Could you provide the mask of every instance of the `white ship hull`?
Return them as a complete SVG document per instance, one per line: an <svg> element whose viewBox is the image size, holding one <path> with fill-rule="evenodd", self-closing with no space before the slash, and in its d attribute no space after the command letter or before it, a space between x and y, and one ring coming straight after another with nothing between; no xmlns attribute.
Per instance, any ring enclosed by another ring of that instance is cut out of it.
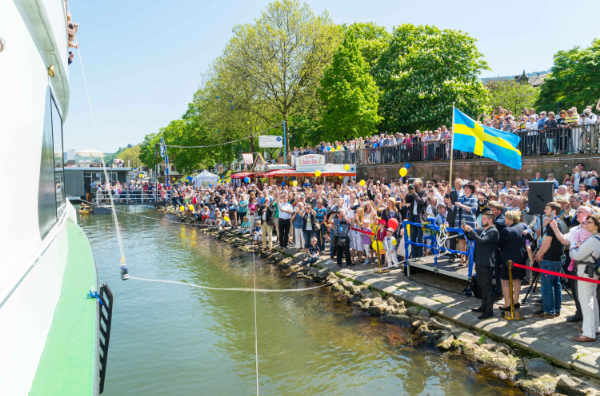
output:
<svg viewBox="0 0 600 396"><path fill-rule="evenodd" d="M0 147L0 179L5 187L0 197L0 215L3 225L0 231L2 256L0 266L0 395L46 394L83 395L96 393L97 373L97 306L95 300L86 300L86 291L96 287L95 269L89 243L76 223L76 213L64 196L62 128L69 104L69 89L67 55L66 13L64 0L2 0L0 4L0 37L6 45L0 53L0 128L2 140ZM53 77L49 75L48 68L53 70Z"/></svg>

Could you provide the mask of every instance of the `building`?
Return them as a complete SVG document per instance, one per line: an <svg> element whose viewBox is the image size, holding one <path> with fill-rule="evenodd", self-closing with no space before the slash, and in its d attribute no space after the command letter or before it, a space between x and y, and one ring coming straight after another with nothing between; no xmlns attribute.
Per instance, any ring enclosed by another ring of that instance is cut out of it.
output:
<svg viewBox="0 0 600 396"><path fill-rule="evenodd" d="M481 79L484 84L489 82L498 81L515 81L521 83L527 83L535 87L541 86L543 84L544 80L550 73L549 71L545 71L526 73L524 69L523 72L519 75L504 76L492 77L483 78Z"/></svg>
<svg viewBox="0 0 600 396"><path fill-rule="evenodd" d="M98 167L65 167L64 170L65 186L66 194L69 199L78 199L85 196L91 192L92 184L99 182L104 183L105 179L103 169ZM107 172L112 183L116 182L117 180L122 183L128 182L128 175L132 168L106 168Z"/></svg>

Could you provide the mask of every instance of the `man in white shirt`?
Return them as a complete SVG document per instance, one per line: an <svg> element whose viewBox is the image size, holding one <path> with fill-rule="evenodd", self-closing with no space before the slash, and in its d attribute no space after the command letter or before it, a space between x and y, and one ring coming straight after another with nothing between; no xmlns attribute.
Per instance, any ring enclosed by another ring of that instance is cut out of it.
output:
<svg viewBox="0 0 600 396"><path fill-rule="evenodd" d="M279 201L279 243L282 248L286 248L289 240L290 220L294 212L294 208L289 202L285 194Z"/></svg>

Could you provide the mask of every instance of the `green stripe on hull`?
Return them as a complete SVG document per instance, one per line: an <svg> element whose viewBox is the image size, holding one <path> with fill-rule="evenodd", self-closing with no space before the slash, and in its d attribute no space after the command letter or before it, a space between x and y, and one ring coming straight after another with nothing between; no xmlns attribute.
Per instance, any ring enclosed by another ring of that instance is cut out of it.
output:
<svg viewBox="0 0 600 396"><path fill-rule="evenodd" d="M80 227L71 221L67 221L66 230L68 237L68 252L61 293L54 312L53 320L29 395L78 395L94 395L96 391L96 371L97 321L96 300L85 298L90 288L96 288L96 273L90 244Z"/></svg>

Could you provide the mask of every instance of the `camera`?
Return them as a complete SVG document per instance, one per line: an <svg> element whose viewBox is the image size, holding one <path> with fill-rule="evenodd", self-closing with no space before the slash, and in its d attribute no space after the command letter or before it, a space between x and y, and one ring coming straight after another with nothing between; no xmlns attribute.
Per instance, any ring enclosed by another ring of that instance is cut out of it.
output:
<svg viewBox="0 0 600 396"><path fill-rule="evenodd" d="M592 263L586 264L584 272L586 272L584 273L590 277L590 278L596 276L594 275L599 275L600 277L600 257L599 257L597 258L596 258L594 263Z"/></svg>
<svg viewBox="0 0 600 396"><path fill-rule="evenodd" d="M597 259L595 263L590 264L586 264L585 269L584 271L587 276L591 278L595 276L596 275L600 275L600 258L598 259Z"/></svg>

